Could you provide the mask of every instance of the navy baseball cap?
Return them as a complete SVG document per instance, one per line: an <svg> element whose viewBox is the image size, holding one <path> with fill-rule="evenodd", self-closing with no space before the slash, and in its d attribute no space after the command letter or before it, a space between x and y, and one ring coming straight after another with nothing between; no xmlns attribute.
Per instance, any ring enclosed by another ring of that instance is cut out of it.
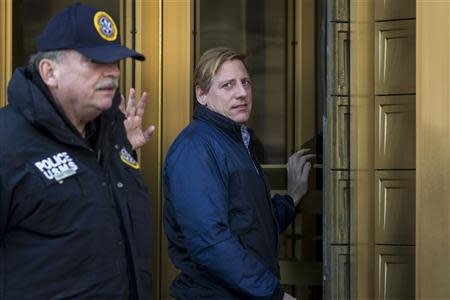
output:
<svg viewBox="0 0 450 300"><path fill-rule="evenodd" d="M114 63L124 58L130 57L141 61L145 60L144 55L121 45L118 29L114 21L110 15L105 12L81 3L76 3L67 7L51 19L44 30L38 37L36 42L38 51L48 51L70 49L76 50L88 58L99 63Z"/></svg>

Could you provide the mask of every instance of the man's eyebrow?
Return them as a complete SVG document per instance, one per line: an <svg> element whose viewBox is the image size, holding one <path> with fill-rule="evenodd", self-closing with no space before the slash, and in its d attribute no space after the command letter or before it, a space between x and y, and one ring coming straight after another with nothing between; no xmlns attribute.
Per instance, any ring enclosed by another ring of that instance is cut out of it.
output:
<svg viewBox="0 0 450 300"><path fill-rule="evenodd" d="M250 77L249 76L245 76L239 79L233 78L227 79L221 80L223 81L218 81L219 84L223 84L224 83L236 81L240 80L244 80L251 81Z"/></svg>
<svg viewBox="0 0 450 300"><path fill-rule="evenodd" d="M236 79L232 78L230 79L225 79L221 81L217 82L220 84L227 83L229 82L236 81Z"/></svg>

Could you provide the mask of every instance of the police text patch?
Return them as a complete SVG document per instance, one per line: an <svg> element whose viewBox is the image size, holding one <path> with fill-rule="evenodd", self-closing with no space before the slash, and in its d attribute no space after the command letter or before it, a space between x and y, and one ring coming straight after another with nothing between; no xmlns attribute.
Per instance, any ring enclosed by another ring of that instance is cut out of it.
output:
<svg viewBox="0 0 450 300"><path fill-rule="evenodd" d="M78 169L77 165L69 155L65 152L61 152L34 163L34 164L45 177L49 180L53 180L53 179L58 181L68 177L74 175Z"/></svg>

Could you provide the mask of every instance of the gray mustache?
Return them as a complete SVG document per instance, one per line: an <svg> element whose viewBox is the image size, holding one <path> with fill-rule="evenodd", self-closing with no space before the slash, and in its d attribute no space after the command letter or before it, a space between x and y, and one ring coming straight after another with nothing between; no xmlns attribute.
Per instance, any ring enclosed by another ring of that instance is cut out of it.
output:
<svg viewBox="0 0 450 300"><path fill-rule="evenodd" d="M100 82L96 85L96 89L114 88L118 88L119 84L119 80L117 79L111 79Z"/></svg>

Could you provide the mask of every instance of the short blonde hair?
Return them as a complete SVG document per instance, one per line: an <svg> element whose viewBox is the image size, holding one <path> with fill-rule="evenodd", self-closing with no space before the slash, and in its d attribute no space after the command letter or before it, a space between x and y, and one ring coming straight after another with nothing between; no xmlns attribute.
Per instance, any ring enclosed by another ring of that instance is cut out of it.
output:
<svg viewBox="0 0 450 300"><path fill-rule="evenodd" d="M245 55L234 50L229 48L223 47L215 47L217 48L212 48L204 52L200 58L195 70L195 74L194 85L196 88L198 86L203 92L208 93L212 84L212 79L224 62L235 60L241 60L248 72L248 69L245 61L246 57Z"/></svg>

